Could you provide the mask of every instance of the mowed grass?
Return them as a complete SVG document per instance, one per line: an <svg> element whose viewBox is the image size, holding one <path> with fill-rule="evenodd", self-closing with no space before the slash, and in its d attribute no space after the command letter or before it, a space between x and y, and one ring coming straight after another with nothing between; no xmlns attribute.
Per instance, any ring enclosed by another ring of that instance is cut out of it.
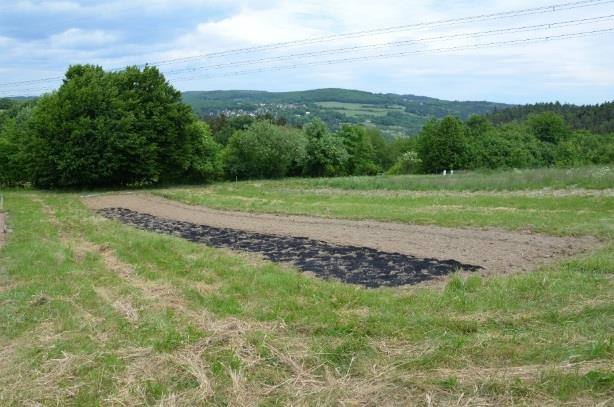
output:
<svg viewBox="0 0 614 407"><path fill-rule="evenodd" d="M365 219L458 227L498 227L514 230L526 230L557 235L593 235L606 239L614 238L614 190L614 172L605 167L568 170L556 169L495 173L491 176L483 173L469 173L451 176L358 177L331 179L293 179L277 181L251 181L217 184L206 187L185 187L155 190L154 194L192 204L235 210L357 219Z"/></svg>
<svg viewBox="0 0 614 407"><path fill-rule="evenodd" d="M576 196L565 204L570 214L588 207L600 222L574 215L565 222L573 231L601 236L604 246L591 253L530 273L507 276L452 278L441 285L371 290L310 278L290 268L259 260L252 256L201 246L170 236L147 233L102 218L85 209L77 195L15 190L4 195L11 234L0 255L0 405L300 405L478 405L544 404L605 405L614 399L614 244L605 221L612 215L608 197ZM210 187L157 191L169 195L188 192L194 196L205 196L218 206L255 210L237 202L252 202L257 191L289 195L298 193L291 181L285 182L224 184ZM540 207L540 211L526 211L525 229L545 221L541 197L527 196L524 205ZM305 196L336 196L342 200L361 196L322 190L318 185ZM490 223L508 228L507 216L491 217ZM257 210L272 210L275 201L261 203ZM227 188L235 188L233 198L224 196ZM337 201L327 201L319 207L335 207ZM566 233L560 228L548 226L548 231ZM496 194L493 199L510 197Z"/></svg>

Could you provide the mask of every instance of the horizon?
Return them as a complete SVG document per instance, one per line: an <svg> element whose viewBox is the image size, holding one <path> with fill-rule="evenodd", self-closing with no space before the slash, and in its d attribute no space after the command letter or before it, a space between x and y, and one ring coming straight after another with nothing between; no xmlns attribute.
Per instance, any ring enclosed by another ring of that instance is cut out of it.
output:
<svg viewBox="0 0 614 407"><path fill-rule="evenodd" d="M199 90L189 90L183 91L178 89L182 94L186 93L223 92L260 92L278 94L283 93L306 92L322 90L344 90L349 91L364 92L377 95L389 95L410 96L423 97L450 102L483 102L509 105L509 107L526 105L547 104L555 104L581 106L596 106L610 103L614 103L614 98L605 100L600 102L590 103L585 103L581 104L556 100L548 101L538 101L523 103L513 103L502 101L493 100L463 99L443 99L430 96L410 93L381 92L359 89L332 87L317 88L290 90L285 90L273 91L261 89L221 89ZM39 95L23 96L10 96L8 97L0 96L0 100L4 98L17 100L18 99L26 99L42 97L44 94Z"/></svg>
<svg viewBox="0 0 614 407"><path fill-rule="evenodd" d="M515 106L552 103L554 104L558 103L562 105L591 106L600 105L614 102L614 97L599 102L587 104L579 104L557 100L547 101L537 101L525 103L514 103L503 101L479 99L442 99L427 95L412 93L381 92L362 89L331 87L298 89L273 91L261 89L221 89L199 90L193 90L181 91L181 93L223 92L251 92L284 93L305 92L323 90L341 90L363 92L379 95L385 95L389 94L394 95L423 97L445 101L454 102L485 102L501 104L506 104L511 106Z"/></svg>

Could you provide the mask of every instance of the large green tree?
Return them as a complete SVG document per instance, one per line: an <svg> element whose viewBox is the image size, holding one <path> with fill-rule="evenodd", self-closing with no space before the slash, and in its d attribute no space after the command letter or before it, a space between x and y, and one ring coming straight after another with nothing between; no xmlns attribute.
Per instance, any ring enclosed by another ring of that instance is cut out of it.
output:
<svg viewBox="0 0 614 407"><path fill-rule="evenodd" d="M467 147L465 135L465 128L461 120L455 117L450 116L439 120L432 120L427 123L421 132L418 139L418 153L419 157L422 162L423 170L430 173L439 172L446 170L463 168Z"/></svg>
<svg viewBox="0 0 614 407"><path fill-rule="evenodd" d="M345 124L341 128L336 134L343 140L343 143L349 156L347 162L347 174L352 175L376 175L381 169L376 162L376 153L372 141L372 137L368 132L366 127L362 126Z"/></svg>
<svg viewBox="0 0 614 407"><path fill-rule="evenodd" d="M527 123L533 135L534 135L541 141L547 143L556 144L565 139L571 135L571 131L569 127L562 116L553 112L545 112L541 113L537 113L528 115Z"/></svg>
<svg viewBox="0 0 614 407"><path fill-rule="evenodd" d="M304 126L304 131L308 140L306 157L304 169L304 175L321 177L324 176L338 176L346 174L346 168L349 157L348 153L342 139L329 131L326 125L321 120L317 119Z"/></svg>
<svg viewBox="0 0 614 407"><path fill-rule="evenodd" d="M32 136L28 141L31 158L29 168L30 175L34 184L41 187L92 187L160 182L175 182L189 180L200 180L215 177L215 147L206 128L199 124L188 106L182 103L180 93L171 86L155 67L138 68L131 67L119 72L105 72L100 66L78 65L69 68L62 86L55 92L40 99L34 111L31 124Z"/></svg>

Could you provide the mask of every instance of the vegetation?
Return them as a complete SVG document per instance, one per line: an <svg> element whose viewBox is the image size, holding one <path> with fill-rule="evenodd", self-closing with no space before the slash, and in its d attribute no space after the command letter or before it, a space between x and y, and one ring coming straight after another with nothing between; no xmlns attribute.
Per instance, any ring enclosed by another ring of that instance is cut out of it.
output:
<svg viewBox="0 0 614 407"><path fill-rule="evenodd" d="M223 154L222 160L224 164L226 173L229 177L248 178L278 178L288 175L295 175L300 172L307 153L306 148L308 142L304 134L300 130L277 126L267 121L255 122L246 129L237 131L231 136Z"/></svg>
<svg viewBox="0 0 614 407"><path fill-rule="evenodd" d="M360 176L331 178L303 179L289 179L284 181L285 185L293 187L318 190L325 189L354 190L359 191L378 190L383 192L392 191L406 192L410 194L415 191L456 191L460 192L493 191L499 192L516 191L534 191L564 189L585 189L604 190L611 189L614 184L614 168L609 166L587 166L589 167L532 169L500 171L485 170L477 171L465 171L455 172L453 176L431 175L407 175L395 176L385 175L374 177Z"/></svg>
<svg viewBox="0 0 614 407"><path fill-rule="evenodd" d="M437 173L443 170L450 170L462 168L467 160L466 155L466 144L463 125L461 121L452 117L447 117L440 121L432 121L427 124L423 130L418 140L418 155L421 161L421 169L430 173Z"/></svg>
<svg viewBox="0 0 614 407"><path fill-rule="evenodd" d="M442 118L448 115L458 116L464 119L476 114L484 114L507 107L507 105L488 102L465 102L447 101L425 97L409 95L381 94L345 89L319 89L299 92L223 91L195 92L184 92L183 99L203 118L208 120L219 115L270 114L300 128L316 117L324 121L330 129L337 130L344 124L369 124L375 126L386 135L396 135L417 134L429 118Z"/></svg>
<svg viewBox="0 0 614 407"><path fill-rule="evenodd" d="M498 108L487 116L494 124L500 124L518 121L525 121L530 115L550 112L555 113L563 117L566 123L576 130L585 130L592 133L599 134L607 134L614 133L614 102L610 102L597 105L590 105L580 106L557 103L543 103L530 105L510 107L502 109Z"/></svg>
<svg viewBox="0 0 614 407"><path fill-rule="evenodd" d="M466 174L443 177L437 176L358 177L331 179L306 179L260 182L221 183L205 188L200 187L153 190L155 194L187 203L223 209L272 213L304 215L428 224L456 227L468 226L487 227L502 227L513 230L528 230L556 235L597 235L603 238L614 239L614 197L610 189L599 192L591 188L610 188L614 183L614 171L609 168L591 168L566 172L558 170L544 170L487 174Z"/></svg>
<svg viewBox="0 0 614 407"><path fill-rule="evenodd" d="M428 120L416 138L391 138L372 126L345 124L331 129L324 120L310 118L301 128L274 114L210 117L207 123L198 120L182 102L180 94L169 85L157 69L148 67L142 70L132 67L119 72L104 72L99 66L71 66L60 89L35 101L4 100L0 112L0 185L32 185L44 188L83 188L215 181L221 179L262 179L294 176L331 177L354 175L437 173L449 170L561 167L614 164L614 134L597 134L576 130L561 116L554 112L532 113L523 121L496 125L484 116L472 116L465 120L452 116ZM423 106L429 106L429 100L406 96L401 100L395 95L376 95L365 92L330 90L282 94L230 92L235 99L250 98L283 101L298 99L306 103L318 103L323 108L370 110L381 116L381 112L367 107L364 103L376 103L399 112L404 103L420 101ZM333 97L341 101L319 102Z"/></svg>
<svg viewBox="0 0 614 407"><path fill-rule="evenodd" d="M147 233L101 218L84 208L77 195L12 190L4 194L11 234L0 252L0 400L6 405L41 404L82 405L175 405L332 404L354 403L455 405L459 401L486 404L598 404L614 397L614 346L612 342L614 314L613 197L585 189L611 182L612 172L602 167L577 170L546 170L453 176L354 177L327 180L309 179L219 184L204 188L157 190L159 194L219 207L339 216L395 219L407 212L405 220L463 225L478 224L570 234L598 234L606 246L588 254L530 273L507 276L458 276L433 286L369 290L311 278L282 265L195 244L174 237ZM390 195L389 191L369 190L379 183L419 185L422 195ZM322 190L332 185L362 190ZM567 185L571 188L551 191L543 189ZM491 189L519 191L492 194Z"/></svg>
<svg viewBox="0 0 614 407"><path fill-rule="evenodd" d="M18 183L30 182L38 187L94 187L187 180L200 181L214 178L219 172L215 165L216 147L206 126L199 123L188 107L182 103L180 93L170 86L156 68L128 68L120 72L105 72L99 67L77 65L69 69L63 84L57 91L38 100L33 109L19 112L16 117L7 119L0 137L0 156L10 156L10 168L0 177Z"/></svg>

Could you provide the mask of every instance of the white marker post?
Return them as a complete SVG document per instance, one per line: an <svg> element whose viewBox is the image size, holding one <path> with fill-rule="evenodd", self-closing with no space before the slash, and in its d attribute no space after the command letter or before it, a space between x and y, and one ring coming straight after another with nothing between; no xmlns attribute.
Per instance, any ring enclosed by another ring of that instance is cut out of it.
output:
<svg viewBox="0 0 614 407"><path fill-rule="evenodd" d="M443 176L446 176L447 174L447 170L443 170Z"/></svg>

